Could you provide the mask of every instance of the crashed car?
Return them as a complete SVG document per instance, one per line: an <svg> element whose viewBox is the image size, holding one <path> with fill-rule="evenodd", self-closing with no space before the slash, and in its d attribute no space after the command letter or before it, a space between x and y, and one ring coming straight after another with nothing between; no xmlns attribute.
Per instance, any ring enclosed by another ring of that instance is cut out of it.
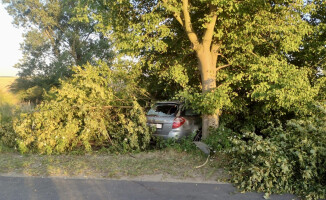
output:
<svg viewBox="0 0 326 200"><path fill-rule="evenodd" d="M196 141L200 140L201 134L201 124L202 120L200 115L195 113L191 109L187 109L184 104L185 103L174 101L170 101L166 102L159 102L155 103L152 107L147 113L146 118L147 116L147 124L156 128L155 133L152 135L166 139L173 138L178 139L182 137L193 135Z"/></svg>

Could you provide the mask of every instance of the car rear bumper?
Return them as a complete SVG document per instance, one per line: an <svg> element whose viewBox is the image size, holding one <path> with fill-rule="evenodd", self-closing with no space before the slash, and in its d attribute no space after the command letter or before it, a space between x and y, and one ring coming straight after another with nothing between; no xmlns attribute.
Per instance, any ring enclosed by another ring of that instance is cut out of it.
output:
<svg viewBox="0 0 326 200"><path fill-rule="evenodd" d="M186 132L183 132L179 130L173 130L171 131L166 135L155 133L152 135L155 137L159 137L165 139L171 139L169 138L179 139L179 138L187 135Z"/></svg>

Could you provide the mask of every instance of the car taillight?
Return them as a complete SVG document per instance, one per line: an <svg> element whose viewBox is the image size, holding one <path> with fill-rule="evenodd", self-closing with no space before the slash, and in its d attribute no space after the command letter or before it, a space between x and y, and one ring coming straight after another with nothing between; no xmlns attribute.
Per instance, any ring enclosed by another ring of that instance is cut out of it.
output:
<svg viewBox="0 0 326 200"><path fill-rule="evenodd" d="M178 128L182 126L186 121L186 119L182 117L176 117L173 122L172 129Z"/></svg>

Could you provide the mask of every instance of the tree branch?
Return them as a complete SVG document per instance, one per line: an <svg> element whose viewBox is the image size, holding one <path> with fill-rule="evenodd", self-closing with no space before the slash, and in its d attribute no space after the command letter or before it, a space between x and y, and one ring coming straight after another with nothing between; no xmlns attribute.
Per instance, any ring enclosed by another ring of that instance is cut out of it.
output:
<svg viewBox="0 0 326 200"><path fill-rule="evenodd" d="M196 50L198 49L199 45L198 37L197 36L192 27L191 19L190 16L188 8L189 7L188 2L188 0L182 0L182 10L184 18L184 28L185 28L189 39L193 45L193 49Z"/></svg>
<svg viewBox="0 0 326 200"><path fill-rule="evenodd" d="M182 25L180 26L184 26L183 20L181 19L180 12L176 12L171 9L169 9L169 5L167 0L163 0L163 4L167 9L167 10L172 12L174 17L175 17L175 19Z"/></svg>
<svg viewBox="0 0 326 200"><path fill-rule="evenodd" d="M216 68L216 71L220 71L218 70L225 68L229 66L231 66L231 64L227 64L227 65L220 66Z"/></svg>
<svg viewBox="0 0 326 200"><path fill-rule="evenodd" d="M181 18L180 13L174 13L173 15L177 21L182 25L180 26L184 26L184 24Z"/></svg>
<svg viewBox="0 0 326 200"><path fill-rule="evenodd" d="M216 9L218 8L214 7L216 6L210 5L210 11L209 15L210 17L210 21L209 21L205 24L206 30L202 39L203 39L203 43L204 47L210 47L211 45L214 34L214 30L217 19Z"/></svg>

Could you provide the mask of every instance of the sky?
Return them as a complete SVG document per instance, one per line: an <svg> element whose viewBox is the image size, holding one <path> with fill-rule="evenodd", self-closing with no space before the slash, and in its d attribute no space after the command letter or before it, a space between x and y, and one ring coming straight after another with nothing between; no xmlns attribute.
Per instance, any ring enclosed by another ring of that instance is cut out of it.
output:
<svg viewBox="0 0 326 200"><path fill-rule="evenodd" d="M1 26L0 35L0 76L16 76L18 70L13 67L22 57L22 54L20 50L20 45L23 41L22 34L23 33L22 29L19 29L15 27L12 23L13 19L7 12L4 8L4 7L0 2L0 28Z"/></svg>

